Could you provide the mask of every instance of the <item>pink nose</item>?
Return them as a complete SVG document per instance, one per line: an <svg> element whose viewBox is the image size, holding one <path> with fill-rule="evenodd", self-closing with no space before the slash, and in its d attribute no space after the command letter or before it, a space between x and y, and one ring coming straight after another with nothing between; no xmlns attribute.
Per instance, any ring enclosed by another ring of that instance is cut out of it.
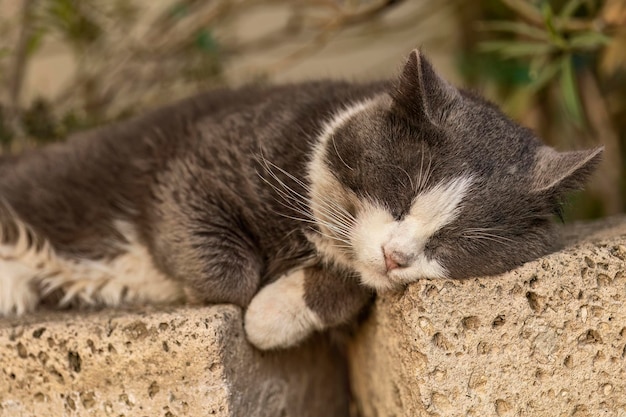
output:
<svg viewBox="0 0 626 417"><path fill-rule="evenodd" d="M407 262L407 256L397 251L388 251L383 248L383 253L385 261L385 265L388 272L394 269L405 267Z"/></svg>

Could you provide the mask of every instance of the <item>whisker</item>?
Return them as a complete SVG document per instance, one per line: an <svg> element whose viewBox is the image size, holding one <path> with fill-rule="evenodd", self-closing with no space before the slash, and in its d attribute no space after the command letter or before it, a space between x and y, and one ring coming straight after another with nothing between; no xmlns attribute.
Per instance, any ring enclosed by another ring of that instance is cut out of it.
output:
<svg viewBox="0 0 626 417"><path fill-rule="evenodd" d="M354 217L346 210L342 207L338 205L334 202L327 200L316 194L317 199L326 206L328 210L332 210L338 215L342 214L345 220L354 221ZM310 194L312 194L312 191L309 186L285 170L269 161L264 160L273 166L291 179L299 185L306 191ZM301 198L305 199L307 203L311 203L311 198L306 198L298 194ZM286 186L282 181L283 186ZM277 180L281 180L277 178Z"/></svg>
<svg viewBox="0 0 626 417"><path fill-rule="evenodd" d="M335 139L333 134L331 137L331 138L335 152L340 160L348 169L353 170L355 169L351 167L343 160L337 149Z"/></svg>
<svg viewBox="0 0 626 417"><path fill-rule="evenodd" d="M265 170L277 184L273 183L259 173L257 173L263 181L273 188L282 200L274 199L281 205L295 212L298 216L291 215L275 211L274 212L283 217L328 228L335 235L328 235L317 229L313 229L317 233L331 240L345 243L347 249L351 247L350 236L352 227L357 220L349 212L335 202L319 195L315 196L319 213L319 217L314 216L311 210L312 199L303 195L288 185L275 173L274 168L293 181L311 195L311 190L309 186L293 175L265 158L260 154L260 160Z"/></svg>
<svg viewBox="0 0 626 417"><path fill-rule="evenodd" d="M279 195L284 200L288 202L292 201L297 203L301 205L305 205L307 203L304 201L300 200L297 196L292 193L290 189L284 189L286 188L281 189L277 187L265 178L261 177L261 179L274 189Z"/></svg>
<svg viewBox="0 0 626 417"><path fill-rule="evenodd" d="M353 225L356 223L356 219L352 215L348 213L344 213L343 211L339 211L340 207L336 207L334 203L330 202L318 197L317 199L321 206L319 208L322 212L330 217L347 225ZM312 201L309 202L312 203Z"/></svg>
<svg viewBox="0 0 626 417"><path fill-rule="evenodd" d="M494 237L511 240L511 239L505 236L499 234L495 234L481 231L472 231L474 232L470 232L470 234L477 235L484 235Z"/></svg>
<svg viewBox="0 0 626 417"><path fill-rule="evenodd" d="M275 179L282 188L282 190L262 176L260 174L260 178L278 192L280 196L287 200L291 200L308 208L307 201L309 200L301 194L294 190L290 187L283 181L266 165L266 170L271 177Z"/></svg>
<svg viewBox="0 0 626 417"><path fill-rule="evenodd" d="M506 229L497 227L490 227L488 228L469 228L463 229L467 232L482 232L501 231L506 231Z"/></svg>
<svg viewBox="0 0 626 417"><path fill-rule="evenodd" d="M316 230L316 233L320 234L320 235L332 240L336 240L345 244L349 246L350 244L350 242L349 241L326 234L318 230Z"/></svg>
<svg viewBox="0 0 626 417"><path fill-rule="evenodd" d="M406 175L409 180L409 182L411 189L415 189L412 178L411 177L409 173L403 168L397 165L389 164L384 164L380 166L388 166L394 168L396 168L400 170Z"/></svg>
<svg viewBox="0 0 626 417"><path fill-rule="evenodd" d="M342 242L345 244L341 244L331 243L333 247L334 247L345 250L346 251L351 252L354 250L351 244L349 244L345 242ZM338 240L333 237L329 236L318 230L314 228L310 227L309 226L309 230L315 233L325 237L332 240L330 242Z"/></svg>
<svg viewBox="0 0 626 417"><path fill-rule="evenodd" d="M263 160L267 163L265 164L270 164L275 168L279 170L282 173L287 176L307 191L310 191L310 187L299 179L290 173L279 166L266 159ZM268 171L273 173L273 172L270 167L266 165L268 169Z"/></svg>
<svg viewBox="0 0 626 417"><path fill-rule="evenodd" d="M424 150L423 152L424 145L422 141L421 146L421 158L420 167L418 173L419 174L416 180L416 187L414 188L414 192L418 192L421 186L422 172L423 166Z"/></svg>
<svg viewBox="0 0 626 417"><path fill-rule="evenodd" d="M487 240L496 242L509 245L516 243L512 240L508 239L504 239L500 237L495 236L473 235L464 235L462 236L469 239L480 240Z"/></svg>
<svg viewBox="0 0 626 417"><path fill-rule="evenodd" d="M502 241L515 242L513 239L508 238L504 236L492 234L488 233L474 232L474 235L489 237L502 240Z"/></svg>
<svg viewBox="0 0 626 417"><path fill-rule="evenodd" d="M319 219L314 216L309 210L305 203L286 193L282 190L276 189L280 196L289 203L290 200L296 202L300 205L304 205L304 209L301 207L297 207L290 204L286 204L279 200L275 200L280 204L285 207L294 211L299 214L304 216L304 218L290 216L293 220L299 219L303 221L309 221L315 223L319 223L324 225L336 232L347 237L349 234L351 225L355 222L351 219L347 219L349 223L322 209L323 218Z"/></svg>
<svg viewBox="0 0 626 417"><path fill-rule="evenodd" d="M426 174L423 186L424 187L429 183L432 173L432 155L429 151L429 159L428 166L426 170Z"/></svg>
<svg viewBox="0 0 626 417"><path fill-rule="evenodd" d="M326 221L314 218L306 218L294 216L280 212L274 211L274 213L280 216L294 220L317 225L321 225L325 226L332 231L338 234L340 236L336 236L330 237L334 239L343 241L348 244L351 243L343 238L350 238L350 230L341 228L339 225L332 223L326 222Z"/></svg>
<svg viewBox="0 0 626 417"><path fill-rule="evenodd" d="M312 220L314 220L314 217L305 204L299 201L293 197L286 194L280 190L276 190L278 194L283 199L274 198L274 202L275 201L282 206L303 216ZM292 204L295 202L297 204Z"/></svg>

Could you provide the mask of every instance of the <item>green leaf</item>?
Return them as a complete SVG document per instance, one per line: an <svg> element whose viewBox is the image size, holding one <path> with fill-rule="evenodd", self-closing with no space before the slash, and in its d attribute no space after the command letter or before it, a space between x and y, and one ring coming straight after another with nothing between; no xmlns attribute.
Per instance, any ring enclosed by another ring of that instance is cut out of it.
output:
<svg viewBox="0 0 626 417"><path fill-rule="evenodd" d="M557 61L553 61L545 63L540 68L536 69L535 73L533 74L531 69L531 75L532 80L529 86L529 88L536 92L542 89L551 82L555 80L562 68L562 65L560 61L556 60ZM531 68L534 66L531 63Z"/></svg>
<svg viewBox="0 0 626 417"><path fill-rule="evenodd" d="M544 1L541 5L541 10L545 26L548 31L550 39L553 43L563 49L566 45L565 41L562 36L558 31L556 27L555 22L553 11L549 3Z"/></svg>
<svg viewBox="0 0 626 417"><path fill-rule="evenodd" d="M571 17L577 10L581 5L584 2L586 2L586 0L569 0L561 9L559 13L559 18L562 19L567 19Z"/></svg>
<svg viewBox="0 0 626 417"><path fill-rule="evenodd" d="M43 39L47 32L46 28L42 27L32 32L28 40L27 47L26 51L29 56L34 54L38 50L42 43Z"/></svg>
<svg viewBox="0 0 626 417"><path fill-rule="evenodd" d="M195 41L196 46L204 52L214 54L218 52L218 43L212 33L210 29L200 29L196 36Z"/></svg>
<svg viewBox="0 0 626 417"><path fill-rule="evenodd" d="M548 40L549 38L546 32L543 30L527 24L519 22L507 21L492 21L490 22L480 22L478 28L479 30L501 32L507 32L525 36L540 40Z"/></svg>
<svg viewBox="0 0 626 417"><path fill-rule="evenodd" d="M170 10L169 11L169 16L172 18L177 20L186 17L189 13L189 9L188 5L183 2L179 2L171 6Z"/></svg>
<svg viewBox="0 0 626 417"><path fill-rule="evenodd" d="M48 0L46 12L45 21L50 27L59 32L70 42L75 45L88 44L97 40L103 32L102 28L85 12L90 9L87 5L94 2L84 0L79 4L73 0Z"/></svg>
<svg viewBox="0 0 626 417"><path fill-rule="evenodd" d="M535 5L530 2L526 0L502 0L502 4L503 3L512 10L519 15L529 20L534 21L541 20L541 14Z"/></svg>
<svg viewBox="0 0 626 417"><path fill-rule="evenodd" d="M579 34L572 36L568 41L568 46L572 49L579 50L581 49L586 50L590 50L596 49L609 44L613 39L601 33L593 31L588 32L583 32Z"/></svg>
<svg viewBox="0 0 626 417"><path fill-rule="evenodd" d="M507 58L515 58L529 56L535 56L545 54L549 52L553 49L553 46L547 43L535 42L503 41L487 41L479 44L478 49L484 52L496 52Z"/></svg>
<svg viewBox="0 0 626 417"><path fill-rule="evenodd" d="M567 112L575 123L579 126L583 124L583 113L577 86L577 80L572 57L568 55L563 58L561 62L561 71L560 84L563 101Z"/></svg>

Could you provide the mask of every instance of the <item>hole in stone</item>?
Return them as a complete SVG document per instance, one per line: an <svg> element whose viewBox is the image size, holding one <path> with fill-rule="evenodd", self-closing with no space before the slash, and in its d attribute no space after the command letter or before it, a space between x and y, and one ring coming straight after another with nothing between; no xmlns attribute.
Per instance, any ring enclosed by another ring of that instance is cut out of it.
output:
<svg viewBox="0 0 626 417"><path fill-rule="evenodd" d="M495 327L500 327L505 324L505 315L499 315L497 316L496 316L492 323L492 327L497 328Z"/></svg>
<svg viewBox="0 0 626 417"><path fill-rule="evenodd" d="M80 356L77 352L72 351L68 351L68 356L69 366L72 371L79 373L81 370L82 360Z"/></svg>
<svg viewBox="0 0 626 417"><path fill-rule="evenodd" d="M530 307L534 312L539 312L541 309L541 297L536 294L536 293L530 291L526 293L526 297Z"/></svg>
<svg viewBox="0 0 626 417"><path fill-rule="evenodd" d="M150 385L148 389L148 393L150 398L153 398L160 390L160 388L156 381L153 381Z"/></svg>
<svg viewBox="0 0 626 417"><path fill-rule="evenodd" d="M38 329L37 329L33 331L33 335L32 333L33 338L39 339L45 331L47 329L43 327Z"/></svg>
<svg viewBox="0 0 626 417"><path fill-rule="evenodd" d="M24 345L20 342L19 342L16 347L17 348L18 356L21 358L27 358L28 354L28 353Z"/></svg>
<svg viewBox="0 0 626 417"><path fill-rule="evenodd" d="M584 344L589 344L602 343L602 339L598 331L597 331L593 329L589 329L586 333L582 334L578 339L579 343Z"/></svg>
<svg viewBox="0 0 626 417"><path fill-rule="evenodd" d="M472 330L478 328L480 325L480 319L476 316L469 316L462 319L462 325L465 329Z"/></svg>

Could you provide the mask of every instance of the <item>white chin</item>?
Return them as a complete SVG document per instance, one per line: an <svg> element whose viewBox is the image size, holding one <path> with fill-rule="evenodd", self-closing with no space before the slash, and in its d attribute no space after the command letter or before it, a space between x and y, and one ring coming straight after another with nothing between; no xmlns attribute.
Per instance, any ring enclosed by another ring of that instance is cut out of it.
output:
<svg viewBox="0 0 626 417"><path fill-rule="evenodd" d="M361 282L365 285L378 291L386 291L394 289L399 287L402 285L400 283L394 280L385 274L363 268L358 271L361 276Z"/></svg>

